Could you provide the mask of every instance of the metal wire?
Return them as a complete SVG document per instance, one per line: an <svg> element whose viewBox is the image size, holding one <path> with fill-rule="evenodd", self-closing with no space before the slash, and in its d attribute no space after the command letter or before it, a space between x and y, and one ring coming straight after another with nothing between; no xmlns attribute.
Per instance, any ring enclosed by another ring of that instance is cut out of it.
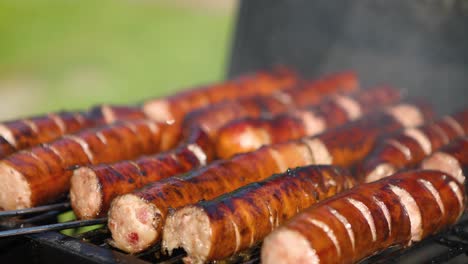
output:
<svg viewBox="0 0 468 264"><path fill-rule="evenodd" d="M9 217L25 215L37 213L50 211L55 210L65 210L70 209L70 203L68 202L62 202L64 203L59 203L42 206L35 207L15 210L4 211L0 211L0 217Z"/></svg>
<svg viewBox="0 0 468 264"><path fill-rule="evenodd" d="M106 223L107 218L98 218L100 219L84 220L72 221L68 222L53 224L38 226L20 228L2 231L0 231L0 238L15 236L29 234L38 233L48 231L60 230L80 227Z"/></svg>

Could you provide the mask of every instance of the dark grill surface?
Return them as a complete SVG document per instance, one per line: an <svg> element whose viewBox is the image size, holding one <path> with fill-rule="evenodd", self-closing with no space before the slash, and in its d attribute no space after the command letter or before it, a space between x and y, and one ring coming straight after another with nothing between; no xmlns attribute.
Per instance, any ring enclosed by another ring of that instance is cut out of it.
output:
<svg viewBox="0 0 468 264"><path fill-rule="evenodd" d="M182 259L185 255L183 250L175 251L171 257L160 252L159 244L142 253L131 255L121 252L111 247L108 243L110 236L109 232L105 227L71 237L57 232L48 232L4 239L0 240L0 263L131 263L182 263ZM465 213L457 225L442 233L428 238L405 249L396 247L388 249L361 262L366 264L375 263L468 263L468 213ZM226 263L259 263L259 246L222 261ZM10 227L15 223L19 223L19 219L9 219L1 223L3 229ZM41 215L41 217L50 219L46 221L40 223L50 223L54 219L57 212L50 212Z"/></svg>

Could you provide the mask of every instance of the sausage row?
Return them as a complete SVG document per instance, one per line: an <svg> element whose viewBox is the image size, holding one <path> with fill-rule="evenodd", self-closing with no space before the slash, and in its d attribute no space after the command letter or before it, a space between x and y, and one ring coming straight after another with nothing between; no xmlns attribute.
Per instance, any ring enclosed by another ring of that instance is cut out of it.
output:
<svg viewBox="0 0 468 264"><path fill-rule="evenodd" d="M356 119L364 115L375 111L382 107L395 103L400 100L401 96L397 90L385 86L383 87L378 87L348 96L340 95L335 95L316 106L312 106L300 107L287 113L270 117L249 118L234 121L222 127L218 133L216 144L216 152L218 157L223 158L228 158L236 154L252 151L263 145L279 143L289 140L318 134L326 130Z"/></svg>
<svg viewBox="0 0 468 264"><path fill-rule="evenodd" d="M204 201L191 205L184 206L169 213L163 232L162 248L170 253L174 248L182 247L187 254L183 261L190 263L203 263L207 261L220 260L253 246L284 222L311 205L351 187L355 184L354 179L345 170L330 166L319 166L313 165L288 171L282 174L275 175L263 181L251 184L209 201ZM468 165L468 137L462 137L443 147L424 162L422 167L426 169L435 169L449 174L461 184L465 181L464 173ZM442 210L446 211L442 199L446 198L437 193L440 191L429 182L419 179L418 182L431 193ZM366 210L359 202L353 201L353 205L361 206L361 211L375 213L371 210ZM425 223L422 227L428 229L430 219L424 219ZM323 228L328 228L322 223L313 220L313 224L319 224ZM340 221L345 224L350 222L342 216ZM454 223L443 222L439 223L444 227ZM440 229L426 231L421 237ZM379 201L375 200L381 209L386 210ZM346 255L347 261L351 263L351 255ZM389 219L389 212L385 211L384 216ZM461 195L454 186L455 194ZM335 215L339 217L338 212L332 211ZM366 192L360 191L354 191L358 194ZM460 215L458 209L454 215ZM416 191L413 195L421 195ZM377 213L374 217L381 217ZM348 233L353 231L352 226ZM382 245L380 249L386 248Z"/></svg>
<svg viewBox="0 0 468 264"><path fill-rule="evenodd" d="M326 165L322 166L311 166L290 170L282 174L274 175L261 182L253 183L210 201L203 202L183 207L172 213L167 218L163 233L163 249L171 252L174 248L183 247L188 256L185 261L195 263L223 259L235 253L246 249L260 242L269 233L301 211L315 203L350 188L354 185L354 179L346 170L331 166Z"/></svg>
<svg viewBox="0 0 468 264"><path fill-rule="evenodd" d="M0 162L0 207L7 210L26 208L49 202L58 198L69 189L69 182L73 166L102 163L134 158L140 155L154 153L161 150L161 135L167 126L154 121L138 120L136 121L123 121L106 126L82 131L73 135L67 135L48 144L42 144L35 147L12 154ZM178 141L174 137L172 145Z"/></svg>
<svg viewBox="0 0 468 264"><path fill-rule="evenodd" d="M298 84L299 80L295 73L285 68L277 68L272 71L261 71L251 74L241 76L235 79L212 85L204 86L184 91L164 98L149 100L144 103L142 108L144 112L150 119L163 122L178 122L182 121L186 114L200 108L224 101L231 100L260 95L268 95L276 91L290 88Z"/></svg>
<svg viewBox="0 0 468 264"><path fill-rule="evenodd" d="M262 248L261 255L262 263L354 263L393 245L407 246L441 230L455 223L464 211L466 198L463 185L453 177L440 171L418 170L399 173L376 182L364 184L314 205L295 217L287 224L279 228L265 238Z"/></svg>
<svg viewBox="0 0 468 264"><path fill-rule="evenodd" d="M142 106L115 106L105 105L96 107L87 112L61 112L4 122L0 123L0 158L3 158L16 151L35 146L41 143L49 142L66 134L71 134L85 128L89 128L111 123L117 120L130 120L150 118L165 122L181 121L183 116L196 108L229 99L234 99L253 96L270 94L274 91L290 87L297 84L298 80L295 74L284 69L271 72L259 72L255 74L242 76L237 79L199 89L183 92L166 98L149 100Z"/></svg>
<svg viewBox="0 0 468 264"><path fill-rule="evenodd" d="M425 114L415 106L407 105L399 105L389 109L384 113L380 113L357 120L339 128L331 130L319 136L278 144L263 147L256 151L235 156L231 159L218 161L182 177L173 177L149 184L143 188L132 193L120 196L113 200L109 213L108 225L113 237L113 244L117 247L128 252L136 252L144 250L159 240L161 230L165 222L169 208L175 208L203 200L212 199L220 195L234 190L247 184L265 179L273 174L284 172L288 168L317 164L331 164L343 166L350 166L363 158L369 152L377 137L383 133L397 130L403 127L420 125L424 120Z"/></svg>
<svg viewBox="0 0 468 264"><path fill-rule="evenodd" d="M324 97L337 93L347 93L355 91L359 89L359 85L355 74L350 72L343 72L322 77L318 80L300 84L291 89L276 91L269 95L249 97L234 101L227 101L190 112L184 119L183 126L183 130L189 133L195 128L199 128L206 132L212 139L216 138L219 129L224 125L231 121L249 117L250 118L266 115L275 115L305 105L315 105L321 102Z"/></svg>
<svg viewBox="0 0 468 264"><path fill-rule="evenodd" d="M468 133L468 109L450 116L446 116L438 121L424 125L418 128L410 128L386 137L379 142L371 153L360 165L357 173L360 177L361 181L368 182L374 181L392 174L398 170L409 167L414 167L428 155L457 137L463 136Z"/></svg>
<svg viewBox="0 0 468 264"><path fill-rule="evenodd" d="M102 164L91 166L83 166L74 170L71 178L70 191L70 201L76 216L81 219L90 219L106 215L111 202L116 196L128 193L149 183L190 171L194 168L198 168L205 165L214 158L212 153L208 136L199 129L197 135L193 136L190 144L184 144L170 151L151 156L146 156L133 160L122 161L110 164Z"/></svg>
<svg viewBox="0 0 468 264"><path fill-rule="evenodd" d="M143 187L145 184L192 170L200 167L213 160L213 144L208 135L203 132L207 129L200 129L196 128L191 130L192 135L188 138L187 143L180 146L177 150L151 157L146 157L131 161L124 161L113 164L93 166L78 169L75 171L71 181L71 202L75 212L78 217L87 219L102 216L106 213L111 202L114 197L127 193L135 189ZM370 90L361 92L355 95L356 98L366 98L367 111L374 110L398 100L400 95L396 90L388 88L377 88ZM349 120L349 118L334 118L335 112L330 111L323 114L323 116L329 116L330 126L335 126ZM318 108L331 110L330 107L325 107L330 104L327 100L322 108L320 103ZM342 100L353 100L350 96L342 96L338 97ZM189 163L178 161L181 159L185 160L190 159L194 161ZM94 201L96 197L103 197L97 202L91 202L90 200ZM203 159L203 162L198 162L200 155ZM94 189L94 183L101 187ZM94 193L100 192L90 197L90 192ZM89 182L94 182L90 186Z"/></svg>

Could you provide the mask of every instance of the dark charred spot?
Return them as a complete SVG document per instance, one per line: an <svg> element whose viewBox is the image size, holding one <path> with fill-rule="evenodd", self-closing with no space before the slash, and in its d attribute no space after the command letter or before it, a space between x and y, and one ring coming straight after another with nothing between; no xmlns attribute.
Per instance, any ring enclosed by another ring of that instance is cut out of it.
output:
<svg viewBox="0 0 468 264"><path fill-rule="evenodd" d="M80 165L73 165L68 167L65 169L68 171L70 171L80 168Z"/></svg>
<svg viewBox="0 0 468 264"><path fill-rule="evenodd" d="M121 173L120 172L120 171L115 169L111 167L112 173L114 176L115 174L115 178L123 180L125 180L126 176ZM130 179L131 178L127 179L130 180Z"/></svg>
<svg viewBox="0 0 468 264"><path fill-rule="evenodd" d="M183 197L184 197L179 188L173 188L174 193L180 198L183 199Z"/></svg>

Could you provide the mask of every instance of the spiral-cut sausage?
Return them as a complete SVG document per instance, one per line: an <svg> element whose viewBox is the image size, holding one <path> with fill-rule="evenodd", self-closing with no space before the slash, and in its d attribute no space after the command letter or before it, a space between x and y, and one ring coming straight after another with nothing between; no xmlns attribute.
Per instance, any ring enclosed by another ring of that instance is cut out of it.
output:
<svg viewBox="0 0 468 264"><path fill-rule="evenodd" d="M102 119L94 119L82 113L76 112L59 112L61 113L56 113L17 120L4 122L0 124L0 142L1 140L0 159L18 150L24 149L41 143L48 142L65 134L75 132L81 129L94 126L102 122Z"/></svg>
<svg viewBox="0 0 468 264"><path fill-rule="evenodd" d="M392 245L407 246L441 230L455 223L464 211L466 198L463 189L463 185L451 176L440 171L418 170L399 173L376 182L364 184L316 204L302 212L285 225L279 228L265 238L261 252L262 263L355 263Z"/></svg>
<svg viewBox="0 0 468 264"><path fill-rule="evenodd" d="M455 114L446 116L433 123L426 124L418 128L409 128L386 137L379 141L375 148L363 162L359 166L357 174L359 175L362 181L369 182L374 181L387 176L401 169L415 166L434 151L458 137L468 134L468 110L466 110Z"/></svg>
<svg viewBox="0 0 468 264"><path fill-rule="evenodd" d="M143 105L143 111L150 119L163 122L179 122L190 112L199 108L227 100L234 100L246 97L271 94L274 91L292 87L298 83L298 79L295 73L285 68L278 68L270 72L266 71L261 71L248 75L241 76L235 79L226 81L218 84L210 85L184 91L168 97L149 100L145 101Z"/></svg>
<svg viewBox="0 0 468 264"><path fill-rule="evenodd" d="M70 197L72 207L77 217L83 219L90 219L106 215L111 202L116 196L128 193L149 183L180 174L205 165L213 159L213 154L208 136L201 130L197 130L198 132L191 137L190 144L183 144L175 149L152 156L146 156L133 160L121 161L116 163L85 166L75 169L71 178Z"/></svg>
<svg viewBox="0 0 468 264"><path fill-rule="evenodd" d="M291 71L282 68L271 72L259 72L254 74L241 76L237 79L227 81L219 84L207 86L203 88L186 91L164 98L147 100L142 106L123 106L103 105L95 107L87 112L61 112L4 122L0 123L0 159L16 151L31 147L54 140L66 134L70 134L85 128L89 128L111 123L118 120L153 119L157 121L172 123L176 121L180 122L187 113L200 107L230 99L232 100L245 97L270 94L275 91L291 87L298 82L297 76Z"/></svg>
<svg viewBox="0 0 468 264"><path fill-rule="evenodd" d="M207 200L236 189L250 183L262 180L275 173L285 172L287 168L317 164L331 164L345 166L350 166L365 156L371 148L377 137L382 133L394 131L403 127L420 125L425 117L417 107L410 105L399 105L389 109L384 113L377 114L349 123L342 127L331 130L319 136L273 145L265 146L256 151L238 155L230 159L215 162L199 170L182 177L173 177L149 184L142 189L115 198L110 208L108 225L113 237L115 246L129 252L137 252L145 249L159 240L161 229L164 224L169 207L175 208L203 200Z"/></svg>
<svg viewBox="0 0 468 264"><path fill-rule="evenodd" d="M42 204L58 198L68 190L73 166L80 165L95 164L133 158L143 154L155 153L161 149L161 132L167 126L153 121L136 121L121 122L108 126L86 130L73 135L68 135L47 144L43 144L30 149L21 151L11 155L0 162L0 206L6 210L30 207ZM173 140L173 144L177 141Z"/></svg>
<svg viewBox="0 0 468 264"><path fill-rule="evenodd" d="M218 131L221 127L231 121L244 118L251 118L258 117L262 115L273 115L303 106L308 105L308 106L320 104L322 99L330 95L338 93L348 93L360 89L356 75L349 71L325 76L317 80L301 84L292 89L283 90L274 92L270 95L258 96L232 101L224 102L196 110L187 115L184 119L184 131L191 131L195 127L203 129L213 140L217 137ZM388 100L392 100L396 91L392 90Z"/></svg>
<svg viewBox="0 0 468 264"><path fill-rule="evenodd" d="M240 251L248 248L260 242L266 235L301 211L315 203L350 188L354 185L354 179L346 170L326 165L313 165L288 171L281 174L274 175L263 181L257 183L253 183L212 200L186 206L178 209L169 215L163 233L163 249L172 252L174 248L183 247L189 256L184 260L191 263L196 263L214 260L220 260Z"/></svg>
<svg viewBox="0 0 468 264"><path fill-rule="evenodd" d="M444 146L423 161L420 168L427 169L437 169L445 172L453 176L459 180L459 182L465 182L465 176L468 172L468 136L460 137L449 144Z"/></svg>
<svg viewBox="0 0 468 264"><path fill-rule="evenodd" d="M127 193L148 183L192 170L211 162L214 158L214 147L213 140L216 136L218 128L230 121L241 116L256 116L267 113L272 114L284 111L295 106L295 102L298 98L288 96L289 100L282 100L278 92L271 96L258 97L221 103L211 107L203 108L188 115L184 122L185 140L177 149L151 157L146 157L136 160L119 162L115 164L110 164L80 168L75 171L71 181L71 204L78 218L92 218L105 215L111 202L114 197ZM321 98L339 91L343 92L357 89L357 83L355 74L346 72L328 76L301 87L283 92L283 97L290 91L301 91L294 94L304 94L299 101L317 104ZM397 97L398 93L393 90L384 90L380 92L387 94L390 101ZM177 130L177 126L171 126L172 130ZM184 160L191 160L185 163Z"/></svg>
<svg viewBox="0 0 468 264"><path fill-rule="evenodd" d="M216 154L221 158L227 158L239 153L243 153L255 150L263 145L273 144L282 142L307 136L311 136L322 132L326 130L356 119L364 115L395 103L400 99L400 94L397 90L384 86L366 90L350 95L336 95L332 96L316 106L310 105L293 110L287 113L269 117L249 118L234 121L224 126L219 130L216 142Z"/></svg>

